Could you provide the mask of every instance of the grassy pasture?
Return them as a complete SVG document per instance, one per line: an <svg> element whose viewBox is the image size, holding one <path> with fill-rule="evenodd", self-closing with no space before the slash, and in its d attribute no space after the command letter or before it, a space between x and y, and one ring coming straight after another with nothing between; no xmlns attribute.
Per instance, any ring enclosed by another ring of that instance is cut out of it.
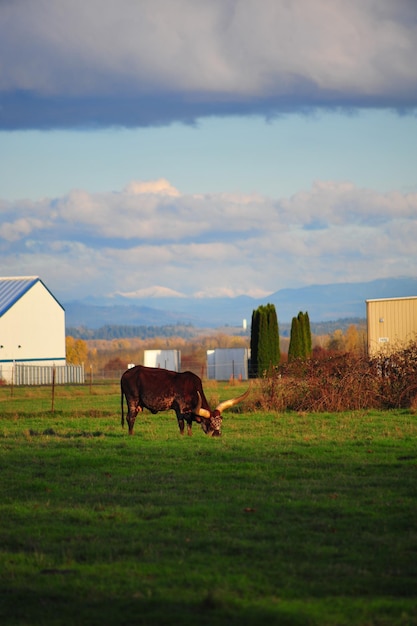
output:
<svg viewBox="0 0 417 626"><path fill-rule="evenodd" d="M34 388L0 389L0 623L7 625L197 625L336 625L373 626L417 624L417 417L407 410L318 414L229 412L225 415L222 439L209 439L195 423L193 437L180 437L174 413L144 414L136 423L134 437L121 428L118 384L108 386L57 388L53 414L49 388ZM226 385L210 385L207 394L213 403L244 390Z"/></svg>

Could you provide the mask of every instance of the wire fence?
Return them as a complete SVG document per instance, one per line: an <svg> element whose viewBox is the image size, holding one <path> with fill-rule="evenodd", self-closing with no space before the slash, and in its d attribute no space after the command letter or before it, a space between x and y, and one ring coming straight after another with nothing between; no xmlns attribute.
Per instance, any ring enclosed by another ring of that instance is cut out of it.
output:
<svg viewBox="0 0 417 626"><path fill-rule="evenodd" d="M250 368L247 363L241 364L234 360L229 361L224 361L215 364L198 361L193 362L189 361L179 367L179 372L190 371L197 375L204 380L212 380L227 381L232 379L239 380L248 380ZM92 380L96 382L114 380L119 380L124 372L128 368L114 369L102 368L96 369L93 367L90 368L86 367L86 382Z"/></svg>
<svg viewBox="0 0 417 626"><path fill-rule="evenodd" d="M119 382L123 374L129 367L111 368L97 368L93 365L76 365L54 366L30 365L14 362L6 373L4 366L0 376L1 384L15 386L69 385L73 384L80 385L86 384L90 385L103 383ZM236 380L245 380L249 377L247 363L242 364L232 360L228 361L224 360L215 364L209 362L205 363L200 360L192 361L188 360L184 364L179 366L179 372L191 371L203 380L217 380L221 381Z"/></svg>

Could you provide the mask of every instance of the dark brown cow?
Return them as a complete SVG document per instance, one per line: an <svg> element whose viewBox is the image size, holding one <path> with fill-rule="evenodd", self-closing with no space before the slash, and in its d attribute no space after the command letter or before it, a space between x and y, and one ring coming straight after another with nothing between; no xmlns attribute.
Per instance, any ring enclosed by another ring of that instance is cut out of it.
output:
<svg viewBox="0 0 417 626"><path fill-rule="evenodd" d="M124 427L124 398L125 396L128 408L127 420L130 434L132 436L136 415L146 408L155 414L161 411L173 409L177 417L180 433L184 434L184 422L187 422L188 435L192 435L192 420L200 423L205 433L212 436L217 436L221 435L222 411L242 401L249 393L249 389L241 396L222 402L212 411L209 406L202 387L202 380L192 372L179 373L160 368L155 368L138 365L124 372L121 378L121 423Z"/></svg>

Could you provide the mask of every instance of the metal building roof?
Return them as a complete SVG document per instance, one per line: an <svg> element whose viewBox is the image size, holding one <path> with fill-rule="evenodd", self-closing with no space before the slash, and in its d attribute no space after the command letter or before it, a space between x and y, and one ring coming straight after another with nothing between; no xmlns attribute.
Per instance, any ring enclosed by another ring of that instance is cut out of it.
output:
<svg viewBox="0 0 417 626"><path fill-rule="evenodd" d="M31 276L27 277L0 277L0 317L12 307L30 288L40 280L40 278L36 276Z"/></svg>

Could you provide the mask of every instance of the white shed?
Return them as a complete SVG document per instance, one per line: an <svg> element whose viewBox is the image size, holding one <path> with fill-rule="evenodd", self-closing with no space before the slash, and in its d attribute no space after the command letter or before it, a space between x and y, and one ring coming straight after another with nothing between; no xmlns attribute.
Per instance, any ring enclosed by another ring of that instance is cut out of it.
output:
<svg viewBox="0 0 417 626"><path fill-rule="evenodd" d="M30 276L28 277L10 277L0 278L0 378L7 382L12 382L13 364L40 365L65 365L66 354L65 337L65 310L43 283L39 277Z"/></svg>
<svg viewBox="0 0 417 626"><path fill-rule="evenodd" d="M144 365L150 367L154 367L166 369L177 372L180 372L181 362L181 354L179 350L144 350Z"/></svg>
<svg viewBox="0 0 417 626"><path fill-rule="evenodd" d="M245 348L216 348L218 349L207 350L207 373L208 379L221 380L237 379L248 380L248 371L249 349Z"/></svg>

